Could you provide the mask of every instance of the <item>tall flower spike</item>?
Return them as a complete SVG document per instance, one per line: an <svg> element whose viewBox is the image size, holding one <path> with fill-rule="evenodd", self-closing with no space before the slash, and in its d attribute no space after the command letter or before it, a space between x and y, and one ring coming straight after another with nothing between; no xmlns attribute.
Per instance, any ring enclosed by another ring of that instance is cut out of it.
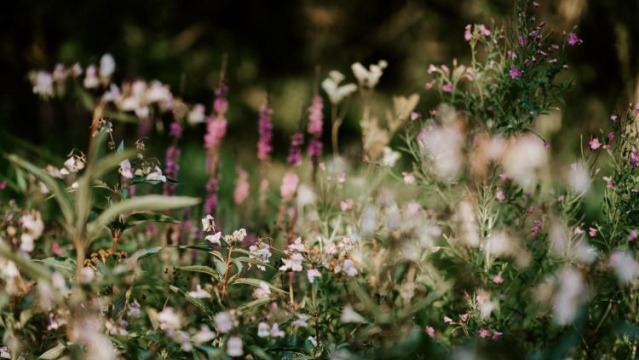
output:
<svg viewBox="0 0 639 360"><path fill-rule="evenodd" d="M288 157L287 158L287 162L293 166L297 166L301 165L302 159L302 150L301 148L304 141L304 136L302 132L296 132L291 138L291 143Z"/></svg>
<svg viewBox="0 0 639 360"><path fill-rule="evenodd" d="M272 151L272 147L271 143L272 139L272 127L271 118L272 110L267 102L261 110L258 123L259 139L257 146L257 156L259 160L266 161L270 160L270 154Z"/></svg>

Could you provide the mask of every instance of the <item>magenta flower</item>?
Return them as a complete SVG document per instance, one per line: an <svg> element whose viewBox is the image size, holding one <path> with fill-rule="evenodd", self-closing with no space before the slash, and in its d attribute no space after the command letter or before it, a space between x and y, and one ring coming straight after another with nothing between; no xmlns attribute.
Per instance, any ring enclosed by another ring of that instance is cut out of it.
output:
<svg viewBox="0 0 639 360"><path fill-rule="evenodd" d="M272 128L271 117L272 111L267 102L267 104L261 110L258 122L259 140L257 146L258 153L257 158L263 161L268 161L270 158L270 154L272 151L272 147L271 143L272 139Z"/></svg>
<svg viewBox="0 0 639 360"><path fill-rule="evenodd" d="M301 148L304 141L304 136L302 132L296 132L291 138L291 143L289 153L287 160L288 163L294 166L300 166L302 159L302 150Z"/></svg>
<svg viewBox="0 0 639 360"><path fill-rule="evenodd" d="M4 190L5 189L7 185L6 181L0 181L0 190Z"/></svg>
<svg viewBox="0 0 639 360"><path fill-rule="evenodd" d="M598 139L599 138L593 138L589 143L589 145L592 150L596 150L600 148L602 145Z"/></svg>
<svg viewBox="0 0 639 360"><path fill-rule="evenodd" d="M509 76L510 74L511 79L515 80L516 79L521 78L523 73L517 67L513 66L512 66L509 71Z"/></svg>
<svg viewBox="0 0 639 360"><path fill-rule="evenodd" d="M573 32L569 33L566 41L568 45L572 46L579 45L584 42L574 33Z"/></svg>
<svg viewBox="0 0 639 360"><path fill-rule="evenodd" d="M479 337L482 338L487 338L491 336L491 331L488 329L484 327L482 327L479 331Z"/></svg>

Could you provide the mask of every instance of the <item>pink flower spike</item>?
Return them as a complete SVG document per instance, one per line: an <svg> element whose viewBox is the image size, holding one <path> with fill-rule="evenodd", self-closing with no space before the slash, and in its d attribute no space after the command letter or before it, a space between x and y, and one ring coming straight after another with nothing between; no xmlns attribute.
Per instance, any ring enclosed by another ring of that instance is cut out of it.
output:
<svg viewBox="0 0 639 360"><path fill-rule="evenodd" d="M633 229L634 230L631 230L628 236L628 241L632 241L636 240L638 236L637 231Z"/></svg>
<svg viewBox="0 0 639 360"><path fill-rule="evenodd" d="M600 148L602 145L598 139L599 138L593 138L589 143L589 145L592 150L596 150Z"/></svg>

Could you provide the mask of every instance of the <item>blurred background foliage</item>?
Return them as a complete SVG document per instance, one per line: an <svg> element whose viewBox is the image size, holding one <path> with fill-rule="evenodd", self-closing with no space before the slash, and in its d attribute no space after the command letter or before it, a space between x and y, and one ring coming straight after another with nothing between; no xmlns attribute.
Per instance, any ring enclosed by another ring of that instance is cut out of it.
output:
<svg viewBox="0 0 639 360"><path fill-rule="evenodd" d="M268 93L273 100L275 132L275 150L284 158L290 135L300 126L305 126L306 113L317 78L323 79L330 69L339 69L352 81L351 64L359 60L366 65L384 59L390 63L377 90L384 95L396 95L417 92L423 97L417 110L425 113L439 102L435 92L424 91L424 83L430 79L426 71L429 64L451 63L453 57L466 64L471 51L463 39L464 25L472 23L508 25L514 2L509 0L339 1L300 0L274 3L257 0L179 1L161 0L147 1L44 1L26 0L0 2L0 78L3 84L0 94L0 151L16 148L18 139L41 146L61 158L73 148L85 149L91 114L72 99L41 101L33 93L26 74L33 69L51 70L56 63L97 63L102 54L111 53L117 61L115 80L157 79L170 85L173 93L189 102L210 105L213 89L217 85L224 53L228 56L227 81L230 87L229 129L225 144L239 161L254 159L258 112ZM551 116L551 122L562 122L562 131L554 135L553 152L575 155L580 134L587 138L605 124L610 113L624 110L629 101L639 102L638 68L639 22L639 1L577 0L541 1L538 17L559 35L575 29L585 43L569 52L571 68L566 75L574 80L574 86L568 94L561 113ZM204 164L202 141L204 125L187 131L183 145L192 163ZM342 127L342 144L351 143L357 148L359 139L358 113L353 109ZM157 157L162 158L167 135L155 132L148 143ZM137 131L134 126L119 124L115 130L132 142ZM189 166L182 166L182 172L196 171Z"/></svg>

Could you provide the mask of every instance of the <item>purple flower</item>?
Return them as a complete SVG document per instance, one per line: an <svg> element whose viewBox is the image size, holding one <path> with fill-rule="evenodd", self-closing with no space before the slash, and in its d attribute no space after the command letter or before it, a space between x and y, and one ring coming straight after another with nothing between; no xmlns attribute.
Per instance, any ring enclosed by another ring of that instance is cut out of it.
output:
<svg viewBox="0 0 639 360"><path fill-rule="evenodd" d="M300 166L302 159L302 152L301 147L304 141L304 136L302 132L296 132L291 138L291 142L289 154L287 158L288 163L294 166Z"/></svg>
<svg viewBox="0 0 639 360"><path fill-rule="evenodd" d="M180 154L180 149L176 145L172 145L167 149L166 158L166 164L164 172L165 176L170 179L176 180L178 173L179 169L179 165L178 161ZM166 181L164 184L164 196L170 196L174 195L177 184Z"/></svg>
<svg viewBox="0 0 639 360"><path fill-rule="evenodd" d="M308 148L309 155L313 158L319 158L321 155L323 147L323 144L321 140L317 138L314 138L310 140Z"/></svg>
<svg viewBox="0 0 639 360"><path fill-rule="evenodd" d="M272 142L272 128L271 117L272 111L270 107L266 104L261 110L258 122L259 140L257 146L258 153L257 155L258 159L265 161L269 160L272 149L271 140Z"/></svg>
<svg viewBox="0 0 639 360"><path fill-rule="evenodd" d="M517 67L513 66L512 66L509 71L509 76L510 74L511 79L515 80L516 79L521 78L522 74L522 73Z"/></svg>
<svg viewBox="0 0 639 360"><path fill-rule="evenodd" d="M322 133L323 125L323 100L321 96L318 95L314 96L312 104L309 108L309 121L307 131L310 134L316 137L321 137Z"/></svg>
<svg viewBox="0 0 639 360"><path fill-rule="evenodd" d="M574 33L573 32L569 33L566 41L568 45L572 46L579 45L584 42Z"/></svg>
<svg viewBox="0 0 639 360"><path fill-rule="evenodd" d="M170 126L169 132L169 136L177 139L181 138L183 130L182 127L182 125L176 121L174 121Z"/></svg>
<svg viewBox="0 0 639 360"><path fill-rule="evenodd" d="M446 83L446 84L442 86L442 91L448 93L454 92L453 91L454 88L452 83Z"/></svg>
<svg viewBox="0 0 639 360"><path fill-rule="evenodd" d="M634 147L631 149L630 158L630 163L632 167L637 167L637 166L639 162L639 155L637 150L638 149Z"/></svg>
<svg viewBox="0 0 639 360"><path fill-rule="evenodd" d="M227 101L228 88L225 84L221 84L215 91L215 98L213 106L214 111L219 114L225 114L228 110L228 99Z"/></svg>
<svg viewBox="0 0 639 360"><path fill-rule="evenodd" d="M207 193L207 198L205 204L205 213L210 214L214 214L217 208L218 202L217 192L219 185L217 178L210 178L208 182L206 187Z"/></svg>
<svg viewBox="0 0 639 360"><path fill-rule="evenodd" d="M0 181L0 190L4 190L5 189L7 184L6 181Z"/></svg>

